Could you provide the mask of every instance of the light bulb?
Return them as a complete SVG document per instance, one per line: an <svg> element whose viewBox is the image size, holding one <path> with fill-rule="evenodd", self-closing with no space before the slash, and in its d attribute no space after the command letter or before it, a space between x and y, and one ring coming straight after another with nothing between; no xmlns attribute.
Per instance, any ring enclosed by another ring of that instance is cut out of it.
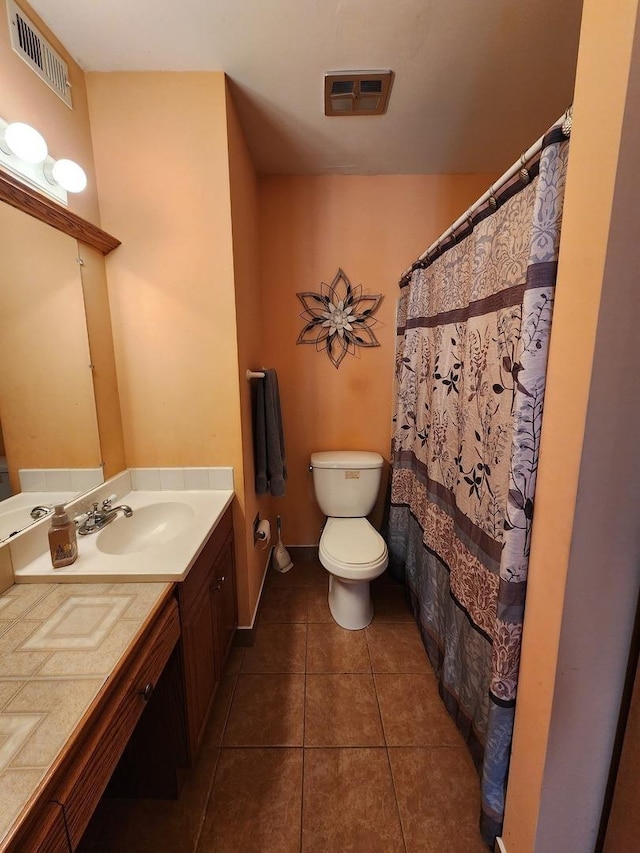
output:
<svg viewBox="0 0 640 853"><path fill-rule="evenodd" d="M14 122L7 126L4 133L4 140L11 152L24 161L33 164L43 163L48 153L46 142L40 133L29 125L21 122Z"/></svg>
<svg viewBox="0 0 640 853"><path fill-rule="evenodd" d="M85 172L78 164L71 160L65 159L60 159L55 162L52 168L52 175L55 181L66 191L75 193L83 191L86 187L87 183L87 178Z"/></svg>

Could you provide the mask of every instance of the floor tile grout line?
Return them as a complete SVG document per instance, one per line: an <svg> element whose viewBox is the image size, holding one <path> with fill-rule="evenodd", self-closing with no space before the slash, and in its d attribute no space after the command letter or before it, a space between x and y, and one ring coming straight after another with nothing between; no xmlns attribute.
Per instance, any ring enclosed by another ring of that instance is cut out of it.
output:
<svg viewBox="0 0 640 853"><path fill-rule="evenodd" d="M373 662L371 658L371 653L369 645L368 632L365 631L365 634L372 672L372 677L378 710L383 734L385 753L391 781L401 833L404 850L407 853L407 848L406 837L401 815L396 786L392 768L387 735L378 692L378 687L376 677L377 673L373 672Z"/></svg>
<svg viewBox="0 0 640 853"><path fill-rule="evenodd" d="M405 853L408 853L405 829L399 803L395 777L393 771L391 760L389 746L386 749L387 760L389 768L396 806L399 821L403 842Z"/></svg>
<svg viewBox="0 0 640 853"><path fill-rule="evenodd" d="M215 780L222 753L222 745L231 710L240 672L238 671L234 673L234 681L229 703L222 728L219 745L216 749L217 755L206 797L193 846L193 853L198 853L199 846L213 792ZM242 651L240 665L241 665L244 658L244 648Z"/></svg>
<svg viewBox="0 0 640 853"><path fill-rule="evenodd" d="M219 747L220 748L222 744L231 712L231 710L233 703L240 673L241 672L237 672L233 675L235 676L228 707L225 716L222 728Z"/></svg>
<svg viewBox="0 0 640 853"><path fill-rule="evenodd" d="M229 720L237 687L243 661L244 661L244 650L243 648L238 669L235 673L228 673L235 675L235 679L223 725L218 749L221 749ZM215 697L214 702L215 704Z"/></svg>
<svg viewBox="0 0 640 853"><path fill-rule="evenodd" d="M300 801L300 821L299 844L299 851L302 851L303 847L303 831L304 809L304 790L305 768L305 748L303 745L302 750L301 786Z"/></svg>
<svg viewBox="0 0 640 853"><path fill-rule="evenodd" d="M376 677L379 673L373 672L373 687L376 693L376 700L378 704L378 712L380 715L380 722L382 726L382 734L384 738L385 753L387 757L387 765L389 768L389 774L391 778L391 784L393 788L393 794L396 804L396 811L398 815L398 820L400 824L400 831L402 835L402 843L404 847L405 853L407 853L407 841L398 800L398 792L396 788L396 782L391 764L391 756L389 752L389 744L387 740L387 730L384 723L384 717L382 713L382 708L380 704L380 697L378 694L378 683ZM369 645L369 639L367 636L367 648ZM373 669L373 662L370 667Z"/></svg>
<svg viewBox="0 0 640 853"><path fill-rule="evenodd" d="M308 626L308 622L306 623L305 642L304 673L303 696L303 708L302 745L304 750L306 740L306 718L307 696L307 681L308 659L309 649Z"/></svg>
<svg viewBox="0 0 640 853"><path fill-rule="evenodd" d="M376 674L373 670L373 665L367 633L365 629L365 640L371 668L371 675L376 701L385 748L388 748L386 732L377 688L376 679Z"/></svg>
<svg viewBox="0 0 640 853"><path fill-rule="evenodd" d="M305 596L307 603L306 641L305 650L304 685L303 710L302 752L302 769L300 799L300 820L299 843L299 851L301 852L303 848L303 831L304 809L304 790L305 768L306 740L306 717L307 695L307 674L309 645L308 630L309 623L308 620L308 589Z"/></svg>
<svg viewBox="0 0 640 853"><path fill-rule="evenodd" d="M198 853L201 839L209 807L213 793L214 784L220 762L222 751L221 747L217 749L217 755L210 783L208 786L207 794L199 823L198 829L194 840L193 853Z"/></svg>

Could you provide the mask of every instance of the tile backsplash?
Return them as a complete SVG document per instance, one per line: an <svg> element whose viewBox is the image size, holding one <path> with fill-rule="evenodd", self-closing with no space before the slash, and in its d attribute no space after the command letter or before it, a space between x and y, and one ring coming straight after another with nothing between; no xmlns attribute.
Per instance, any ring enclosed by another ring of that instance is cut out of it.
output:
<svg viewBox="0 0 640 853"><path fill-rule="evenodd" d="M129 469L132 479L133 488L137 490L149 491L164 490L232 490L234 486L232 467L193 468L133 468Z"/></svg>
<svg viewBox="0 0 640 853"><path fill-rule="evenodd" d="M100 485L104 481L103 468L50 469L19 469L19 479L22 492L70 491L76 493L85 492Z"/></svg>

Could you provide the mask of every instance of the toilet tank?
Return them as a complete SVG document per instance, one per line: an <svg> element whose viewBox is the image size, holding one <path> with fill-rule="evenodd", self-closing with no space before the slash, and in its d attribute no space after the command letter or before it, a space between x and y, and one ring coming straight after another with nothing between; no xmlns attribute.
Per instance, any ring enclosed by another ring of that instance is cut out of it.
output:
<svg viewBox="0 0 640 853"><path fill-rule="evenodd" d="M316 499L322 511L326 516L340 518L354 518L367 516L374 507L380 484L383 459L379 453L363 451L324 451L312 453L311 462Z"/></svg>

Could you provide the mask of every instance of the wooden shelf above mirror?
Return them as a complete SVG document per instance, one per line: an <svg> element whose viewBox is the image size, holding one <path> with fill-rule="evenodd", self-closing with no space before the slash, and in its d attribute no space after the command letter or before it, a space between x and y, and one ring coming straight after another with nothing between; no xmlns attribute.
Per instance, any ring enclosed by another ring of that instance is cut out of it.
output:
<svg viewBox="0 0 640 853"><path fill-rule="evenodd" d="M8 173L0 170L0 200L38 219L43 222L96 249L106 255L121 244L116 238L58 204L25 185Z"/></svg>

